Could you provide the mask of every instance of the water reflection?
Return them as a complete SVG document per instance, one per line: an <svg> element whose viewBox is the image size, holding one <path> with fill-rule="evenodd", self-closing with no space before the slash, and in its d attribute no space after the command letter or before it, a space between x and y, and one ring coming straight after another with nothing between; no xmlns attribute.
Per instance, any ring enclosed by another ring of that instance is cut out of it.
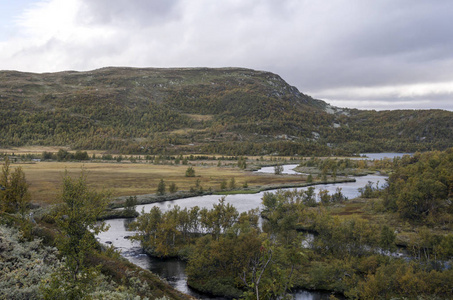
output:
<svg viewBox="0 0 453 300"><path fill-rule="evenodd" d="M330 299L331 294L329 293L314 292L302 290L300 291L296 291L293 295L295 300L326 300ZM337 299L343 299L342 297L338 297L337 295Z"/></svg>
<svg viewBox="0 0 453 300"><path fill-rule="evenodd" d="M359 155L363 156L360 158L354 158L357 159L378 160L384 159L385 158L392 159L396 157L401 157L405 155L413 155L413 153L364 153Z"/></svg>
<svg viewBox="0 0 453 300"><path fill-rule="evenodd" d="M186 262L180 260L174 259L161 259L155 258L150 261L150 265L148 269L154 273L167 280L169 284L178 290L183 291L186 293L191 293L187 286L187 277L185 273Z"/></svg>
<svg viewBox="0 0 453 300"><path fill-rule="evenodd" d="M290 174L288 175L300 174L293 169L299 165L295 164L292 164L288 165L283 165L283 169L282 174ZM256 172L267 173L271 173L271 174L275 173L274 165L269 167L264 167L256 171Z"/></svg>
<svg viewBox="0 0 453 300"><path fill-rule="evenodd" d="M318 185L314 186L316 195L321 190L327 190L331 194L335 193L337 188L341 188L342 194L350 200L359 196L358 188L364 187L368 182L372 182L375 186L377 183L380 188L386 183L386 176L378 175L366 175L368 176L355 177L356 181L343 183ZM195 206L211 208L215 204L217 203L221 196L217 195L205 195L196 197L150 204L142 205L137 205L137 211L142 213L142 209L146 212L150 211L152 207L157 206L163 211L166 211L170 209L175 205L179 205L182 209L187 208L191 208ZM225 198L226 202L236 207L239 212L243 212L252 209L262 207L261 200L265 192L261 192L256 194L243 194L227 195ZM306 187L295 189L299 191L309 189ZM294 190L294 188L284 189L285 190Z"/></svg>

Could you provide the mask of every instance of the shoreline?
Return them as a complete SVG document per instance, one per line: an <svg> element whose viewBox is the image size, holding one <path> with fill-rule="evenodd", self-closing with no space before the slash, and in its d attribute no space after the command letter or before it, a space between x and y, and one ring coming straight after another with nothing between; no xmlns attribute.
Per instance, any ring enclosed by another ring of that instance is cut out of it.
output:
<svg viewBox="0 0 453 300"><path fill-rule="evenodd" d="M117 197L109 206L111 210L120 208L124 208L126 199L129 197L137 197L137 205L143 205L162 202L179 200L192 197L210 195L217 195L221 196L237 194L255 194L266 191L273 190L293 188L299 188L327 184L332 184L350 182L355 182L356 178L341 178L341 179L321 181L313 182L309 183L305 182L297 183L281 184L261 186L253 188L241 188L232 190L220 191L180 191L173 194L160 195L154 194L134 195Z"/></svg>

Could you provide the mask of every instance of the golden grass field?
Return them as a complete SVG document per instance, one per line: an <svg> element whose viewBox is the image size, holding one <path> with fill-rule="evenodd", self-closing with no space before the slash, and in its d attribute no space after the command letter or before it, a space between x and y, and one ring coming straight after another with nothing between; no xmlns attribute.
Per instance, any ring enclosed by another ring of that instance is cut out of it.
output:
<svg viewBox="0 0 453 300"><path fill-rule="evenodd" d="M194 187L198 178L203 189L219 190L221 182L225 180L229 181L234 177L237 187L241 187L246 181L249 187L254 187L272 184L299 183L305 180L305 176L283 175L278 176L271 174L259 174L248 171L244 171L232 166L225 166L217 167L216 163L207 161L199 162L194 167L196 177L185 177L185 172L189 165L158 165L143 163L133 163L125 162L121 163L87 162L83 163L77 162L44 162L11 164L13 168L20 166L24 170L33 202L42 205L54 203L58 200L62 182L65 172L76 179L84 169L90 186L96 190L106 189L111 191L114 196L119 196L151 194L156 192L159 181L163 178L167 186L174 182L180 190L190 191L190 187Z"/></svg>
<svg viewBox="0 0 453 300"><path fill-rule="evenodd" d="M163 178L167 185L173 182L178 186L178 190L187 191L194 187L198 178L204 189L220 190L220 183L224 180L228 181L234 177L238 187L242 186L245 181L252 188L269 185L290 184L300 184L306 180L305 176L291 175L280 175L257 173L238 169L236 161L222 161L222 167L217 167L218 161L212 160L190 162L196 171L196 177L185 177L185 172L189 165L156 165L143 162L136 163L124 162L52 162L18 163L12 164L12 168L21 166L25 173L33 203L45 206L58 202L62 181L66 171L73 178L80 176L82 169L85 171L90 187L100 191L104 189L111 191L114 197L133 195L152 194L156 192L159 181ZM375 199L358 199L327 208L333 215L347 218L356 216L378 224L388 224L402 231L397 238L404 242L413 228L407 225L402 225L395 214L385 213L377 213L371 206L375 202L377 206L381 200ZM16 149L0 150L0 153L13 153L17 154L36 153L42 153L42 151L56 152L61 148L49 147L31 147ZM87 151L97 155L103 153L100 151ZM250 158L249 164L257 158Z"/></svg>
<svg viewBox="0 0 453 300"><path fill-rule="evenodd" d="M27 146L29 147L24 146L26 147L0 148L0 153L14 154L17 155L32 154L39 155L45 152L57 153L60 149L63 149L68 151L72 150L68 147L60 146ZM90 156L93 154L100 155L105 153L105 151L99 150L88 150L87 152ZM74 152L76 151L72 151L70 152Z"/></svg>

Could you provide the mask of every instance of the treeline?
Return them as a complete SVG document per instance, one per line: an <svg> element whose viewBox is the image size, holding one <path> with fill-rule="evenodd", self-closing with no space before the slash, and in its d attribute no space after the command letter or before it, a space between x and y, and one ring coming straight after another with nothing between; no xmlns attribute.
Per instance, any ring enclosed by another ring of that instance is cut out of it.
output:
<svg viewBox="0 0 453 300"><path fill-rule="evenodd" d="M313 158L303 160L298 166L302 170L306 170L303 172L317 173L325 176L325 175L329 174L334 176L341 175L352 175L358 173L360 168L362 170L368 167L367 161L361 160L354 160L346 158L344 159L333 159L329 158L323 159L316 157L311 157Z"/></svg>
<svg viewBox="0 0 453 300"><path fill-rule="evenodd" d="M274 141L266 143L261 143L246 141L241 142L224 142L212 143L200 146L200 150L204 152L221 154L226 153L230 155L271 155L294 156L298 155L302 156L307 155L317 155L326 156L334 154L337 155L347 154L347 153L337 149L333 149L327 146L313 142L302 142L280 141Z"/></svg>
<svg viewBox="0 0 453 300"><path fill-rule="evenodd" d="M41 101L42 105L55 107L52 111L45 110L31 103L29 107L20 106L0 110L0 124L1 132L0 143L11 146L36 145L54 145L59 146L68 145L74 148L97 149L114 149L115 140L127 140L126 144L133 144L134 138L151 138L155 132L169 131L180 128L187 127L196 128L197 126L190 118L169 109L165 105L151 104L129 107L123 104L115 103L114 99L101 97L89 94L81 94L69 99L53 97L44 97ZM105 139L112 141L106 143ZM2 100L2 105L6 100Z"/></svg>
<svg viewBox="0 0 453 300"><path fill-rule="evenodd" d="M334 144L339 145L342 149L356 153L397 151L395 152L402 152L429 151L433 149L444 150L452 146L453 118L451 112L439 110L406 110L384 111L379 112L373 111L350 110L350 117L343 116L336 120L339 124L344 125L339 128L333 128L328 134Z"/></svg>
<svg viewBox="0 0 453 300"><path fill-rule="evenodd" d="M62 149L61 149L56 153L55 153L44 151L41 156L43 160L49 160L66 161L70 161L74 160L78 161L89 160L90 158L87 152L78 150L74 153L71 153L66 150Z"/></svg>
<svg viewBox="0 0 453 300"><path fill-rule="evenodd" d="M74 152L71 152L64 149L60 149L56 152L44 151L40 154L22 154L18 155L5 153L0 153L0 158L10 157L18 161L29 161L33 159L53 160L62 161L104 160L120 162L124 161L137 162L144 162L158 164L179 164L186 165L191 161L204 161L208 160L219 161L237 161L238 167L245 169L247 165L246 161L249 159L245 156L239 156L193 155L194 154L186 155L172 155L168 154L164 155L125 155L99 154L97 155L94 153L90 156L87 151L78 150ZM264 158L262 155L261 157L256 159L258 161L266 161L264 160L285 162L287 158L277 157ZM297 157L291 157L290 160L297 160Z"/></svg>
<svg viewBox="0 0 453 300"><path fill-rule="evenodd" d="M385 208L398 213L400 217L413 222L422 222L427 224L436 225L444 224L449 225L453 224L453 147L443 152L435 151L423 153L416 153L412 156L406 156L394 160L394 172L389 176L388 183L388 187L384 196L384 202Z"/></svg>

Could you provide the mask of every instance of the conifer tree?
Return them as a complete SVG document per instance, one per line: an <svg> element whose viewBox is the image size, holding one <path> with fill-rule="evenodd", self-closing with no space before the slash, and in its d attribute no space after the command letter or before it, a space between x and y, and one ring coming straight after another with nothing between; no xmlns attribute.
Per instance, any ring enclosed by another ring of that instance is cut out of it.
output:
<svg viewBox="0 0 453 300"><path fill-rule="evenodd" d="M157 194L160 195L164 195L166 190L166 185L163 179L161 179L158 185L157 190Z"/></svg>
<svg viewBox="0 0 453 300"><path fill-rule="evenodd" d="M195 171L193 167L188 167L185 174L186 177L195 177Z"/></svg>
<svg viewBox="0 0 453 300"><path fill-rule="evenodd" d="M21 167L17 167L11 174L10 162L8 157L6 157L5 162L3 166L1 175L0 180L0 204L1 210L10 213L20 212L22 216L23 216L28 208L30 200L30 195L28 191L28 185L25 178L25 175Z"/></svg>
<svg viewBox="0 0 453 300"><path fill-rule="evenodd" d="M57 246L60 251L65 257L66 268L62 272L61 276L72 283L71 291L66 298L71 299L76 299L81 297L86 292L86 288L90 286L91 276L95 273L93 267L85 262L87 257L94 250L97 243L95 239L94 235L106 230L107 229L104 222L99 223L97 219L107 206L110 198L110 192L96 192L88 187L86 176L83 171L78 179L72 179L66 172L63 182L62 192L60 196L61 200L61 204L57 207L57 212L55 218L56 223L60 231L60 234L57 239Z"/></svg>

